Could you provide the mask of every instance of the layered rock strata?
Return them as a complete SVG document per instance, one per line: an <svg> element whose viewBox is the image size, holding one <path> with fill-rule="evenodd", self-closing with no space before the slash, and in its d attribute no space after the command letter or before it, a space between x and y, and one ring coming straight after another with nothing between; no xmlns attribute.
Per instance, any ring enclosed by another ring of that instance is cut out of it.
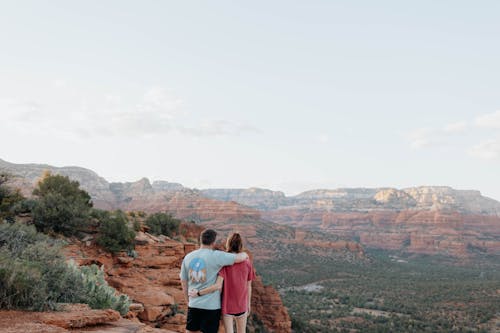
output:
<svg viewBox="0 0 500 333"><path fill-rule="evenodd" d="M113 256L104 252L97 247L78 242L67 247L67 257L82 265L95 264L102 266L106 272L108 283L120 292L128 295L135 304L127 316L130 319L136 318L152 327L156 327L182 333L185 328L187 307L183 295L179 276L182 259L188 253L197 248L195 244L176 241L164 236L157 237L141 232L136 239L136 258L125 255ZM278 293L271 287L265 287L259 278L253 286L256 295L252 298L255 311L254 312L270 332L290 332L291 322L286 309L283 305ZM269 295L265 297L259 296L264 294Z"/></svg>
<svg viewBox="0 0 500 333"><path fill-rule="evenodd" d="M500 255L500 217L485 215L467 215L454 212L432 211L408 211L394 212L390 211L350 212L301 211L291 209L283 211L270 211L263 214L265 218L284 224L309 228L315 230L320 230L337 235L359 241L362 246L392 250L399 250L411 253L434 254L446 254L459 257L481 254Z"/></svg>

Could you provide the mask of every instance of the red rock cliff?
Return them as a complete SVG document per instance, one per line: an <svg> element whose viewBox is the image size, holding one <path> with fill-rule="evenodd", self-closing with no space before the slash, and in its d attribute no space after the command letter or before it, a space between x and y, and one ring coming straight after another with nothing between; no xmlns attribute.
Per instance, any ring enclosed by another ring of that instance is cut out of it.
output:
<svg viewBox="0 0 500 333"><path fill-rule="evenodd" d="M163 236L157 237L144 233L139 233L136 239L136 250L137 256L133 258L125 255L113 256L92 245L88 246L84 243L75 243L67 247L67 256L80 264L93 264L104 265L108 283L119 291L128 295L136 303L127 317L132 318L137 317L140 321L154 327L158 327L184 333L186 316L178 310L184 311L187 307L182 292L179 275L181 262L185 255L196 248L196 244L178 242ZM278 293L271 286L264 286L258 277L253 286L252 307L256 315L270 332L291 332L291 321Z"/></svg>
<svg viewBox="0 0 500 333"><path fill-rule="evenodd" d="M307 212L291 209L287 210L279 210L265 213L264 217L283 223L321 230L347 238L358 239L362 246L393 250L401 250L412 253L441 254L446 254L459 257L472 255L476 253L500 254L500 217L485 215L462 214L455 212L431 211L404 211L398 212L390 211L350 212L345 213L317 211Z"/></svg>

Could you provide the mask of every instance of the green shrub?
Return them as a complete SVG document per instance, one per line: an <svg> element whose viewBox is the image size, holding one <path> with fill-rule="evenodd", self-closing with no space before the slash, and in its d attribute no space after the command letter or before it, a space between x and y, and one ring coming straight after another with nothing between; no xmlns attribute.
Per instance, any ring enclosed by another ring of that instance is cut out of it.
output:
<svg viewBox="0 0 500 333"><path fill-rule="evenodd" d="M128 227L128 221L127 216L123 211L107 212L101 211L99 230L99 235L97 239L97 243L111 253L115 253L126 250L132 250L134 247L135 232Z"/></svg>
<svg viewBox="0 0 500 333"><path fill-rule="evenodd" d="M24 199L19 190L13 190L6 185L6 183L10 176L6 174L0 174L0 223L3 221L13 222L15 214L13 208L16 204Z"/></svg>
<svg viewBox="0 0 500 333"><path fill-rule="evenodd" d="M16 203L12 208L12 210L15 215L28 213L32 213L37 205L37 201L32 199L25 199Z"/></svg>
<svg viewBox="0 0 500 333"><path fill-rule="evenodd" d="M104 274L96 265L81 267L66 263L65 259L61 252L61 242L58 242L43 234L37 233L34 227L16 223L14 224L0 224L0 308L12 309L17 308L40 311L57 309L57 303L85 303L94 308L110 308L120 311L123 315L128 311L129 301L126 295L117 295L115 290L108 285L104 279Z"/></svg>
<svg viewBox="0 0 500 333"><path fill-rule="evenodd" d="M138 232L141 231L141 226L140 222L136 219L134 219L133 223L133 227L134 231Z"/></svg>
<svg viewBox="0 0 500 333"><path fill-rule="evenodd" d="M116 291L108 285L104 278L104 273L100 268L95 265L79 267L73 265L74 269L80 270L83 277L83 283L86 293L86 302L91 308L98 309L105 309L110 308L116 310L121 314L124 315L128 312L130 304L131 303L127 295L117 295Z"/></svg>
<svg viewBox="0 0 500 333"><path fill-rule="evenodd" d="M168 236L172 236L179 232L180 220L174 218L171 214L167 213L156 213L149 216L148 217L145 222L148 227L150 228L150 232L154 234L158 235L162 234Z"/></svg>
<svg viewBox="0 0 500 333"><path fill-rule="evenodd" d="M92 211L92 204L91 199L88 193L80 189L78 181L72 181L66 176L46 174L44 178L39 182L37 187L32 193L39 198L33 210L33 219L37 230L47 233L53 232L62 234L66 236L76 235L81 231L87 231L90 220L90 215Z"/></svg>

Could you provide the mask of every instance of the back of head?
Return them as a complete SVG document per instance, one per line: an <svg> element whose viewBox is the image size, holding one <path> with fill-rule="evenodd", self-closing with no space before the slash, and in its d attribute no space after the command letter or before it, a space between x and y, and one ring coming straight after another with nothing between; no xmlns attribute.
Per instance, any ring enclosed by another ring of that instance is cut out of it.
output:
<svg viewBox="0 0 500 333"><path fill-rule="evenodd" d="M217 234L216 231L215 231L211 229L206 229L201 233L200 238L202 246L203 245L211 245L215 243L216 238Z"/></svg>
<svg viewBox="0 0 500 333"><path fill-rule="evenodd" d="M242 239L239 233L234 233L228 237L226 244L226 251L229 252L235 253L239 253L241 252L243 247L242 243Z"/></svg>

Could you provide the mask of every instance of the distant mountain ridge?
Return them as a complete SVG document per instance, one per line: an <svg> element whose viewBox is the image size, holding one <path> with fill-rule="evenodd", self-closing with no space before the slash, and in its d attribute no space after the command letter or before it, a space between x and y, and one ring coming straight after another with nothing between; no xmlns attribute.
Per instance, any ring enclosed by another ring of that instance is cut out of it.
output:
<svg viewBox="0 0 500 333"><path fill-rule="evenodd" d="M256 188L244 189L209 189L201 190L186 188L180 184L163 181L150 182L146 177L135 182L111 183L90 170L77 167L56 167L34 164L14 164L0 160L0 171L15 175L11 185L20 188L27 197L45 171L65 175L80 182L82 188L89 192L96 208L151 212L168 211L178 218L203 224L221 231L224 235L233 231L239 231L246 235L246 242L258 258L264 260L282 252L290 253L300 248L311 255L336 255L344 251L363 254L362 246L410 253L443 254L459 257L467 257L486 254L500 255L500 202L483 196L477 190L458 190L442 186L425 186L402 189L388 188L355 188L307 191L295 196L287 196L282 192Z"/></svg>
<svg viewBox="0 0 500 333"><path fill-rule="evenodd" d="M10 163L0 159L0 171L8 172L14 175L21 176L13 182L26 192L30 190L45 171L64 175L80 182L82 188L89 192L98 206L109 207L114 206L123 201L131 201L133 197L155 196L155 194L166 192L173 193L182 193L186 195L199 196L228 202L233 201L257 210L266 211L281 209L320 209L332 212L367 212L375 210L388 210L392 211L409 210L454 211L466 214L480 214L500 216L500 202L481 195L480 191L474 190L458 190L445 186L423 186L400 189L392 188L357 188L319 189L307 191L294 196L286 196L283 192L257 188L239 189L207 189L199 190L187 188L180 184L160 180L152 183L145 177L135 182L114 183L107 181L92 170L80 167L57 167L41 164L18 164Z"/></svg>
<svg viewBox="0 0 500 333"><path fill-rule="evenodd" d="M179 184L162 181L150 182L146 177L135 182L115 183L110 183L91 170L75 167L53 167L48 165L26 164L14 164L0 160L0 172L6 172L13 175L11 186L21 189L24 195L29 197L37 182L46 171L67 176L71 179L80 182L81 187L91 195L95 207L108 210L121 209L127 211L144 211L148 213L163 211L168 211L179 219L201 223L208 227L213 227L220 231L222 237L233 231L239 231L243 233L247 243L257 259L266 259L281 252L284 246L293 247L301 246L307 251L321 255L328 253L332 256L338 255L343 256L346 251L358 255L362 255L362 247L356 242L349 239L341 239L335 235L324 235L320 232L312 231L298 230L294 227L282 225L268 221L263 220L260 211L232 201L228 202L205 197L199 190L186 188ZM267 241L272 237L272 243Z"/></svg>
<svg viewBox="0 0 500 333"><path fill-rule="evenodd" d="M402 189L390 188L351 188L310 190L294 196L285 196L283 192L256 188L244 189L208 189L200 191L204 195L214 199L226 201L234 201L264 211L279 209L291 209L310 208L339 212L364 212L376 210L389 210L393 211L408 210L454 211L469 214L500 215L500 202L481 195L480 191L474 190L458 190L445 186L421 186Z"/></svg>

